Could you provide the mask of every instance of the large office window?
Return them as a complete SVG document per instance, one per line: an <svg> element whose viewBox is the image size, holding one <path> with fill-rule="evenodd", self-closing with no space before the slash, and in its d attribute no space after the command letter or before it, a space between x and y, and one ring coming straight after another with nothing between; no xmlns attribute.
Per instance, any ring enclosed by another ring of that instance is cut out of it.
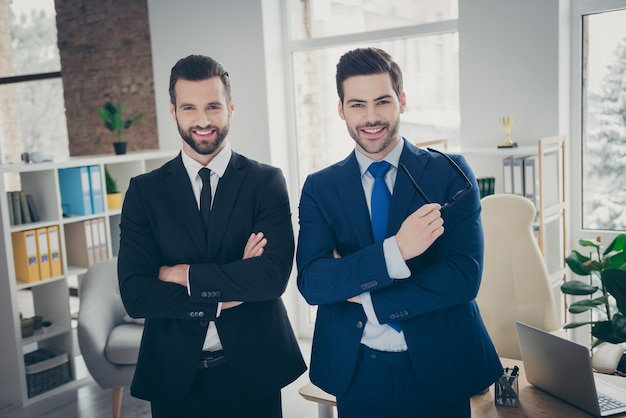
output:
<svg viewBox="0 0 626 418"><path fill-rule="evenodd" d="M626 231L626 178L624 174L626 167L626 24L626 9L615 9L615 2L610 2L611 7L604 9L609 3L605 2L583 2L580 13L582 51L581 72L582 81L581 104L581 136L580 159L581 229L586 230ZM626 2L622 2L622 7L626 7Z"/></svg>
<svg viewBox="0 0 626 418"><path fill-rule="evenodd" d="M60 60L57 42L56 16L53 0L21 0L10 2L0 2L0 41L0 163L20 163L21 153L31 153L37 151L55 160L67 158L69 154Z"/></svg>
<svg viewBox="0 0 626 418"><path fill-rule="evenodd" d="M293 84L291 97L292 127L296 137L299 180L301 186L307 175L342 159L354 148L354 144L338 114L338 98L335 82L335 67L342 54L356 47L371 46L383 48L398 62L403 71L404 87L407 97L407 110L401 117L400 133L413 143L447 137L452 145L460 145L458 38L457 28L458 10L457 1L425 0L418 1L408 0L285 0L290 37L286 44L286 52ZM301 322L301 329L314 322L315 308L307 308L306 320Z"/></svg>

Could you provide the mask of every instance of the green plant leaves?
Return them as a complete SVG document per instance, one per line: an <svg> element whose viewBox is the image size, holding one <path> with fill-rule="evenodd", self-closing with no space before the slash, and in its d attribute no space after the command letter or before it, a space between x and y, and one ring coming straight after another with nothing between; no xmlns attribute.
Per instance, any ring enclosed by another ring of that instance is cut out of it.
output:
<svg viewBox="0 0 626 418"><path fill-rule="evenodd" d="M599 288L596 286L592 286L581 281L577 280L572 280L561 285L561 290L564 294L577 295L590 295L596 292Z"/></svg>
<svg viewBox="0 0 626 418"><path fill-rule="evenodd" d="M133 124L143 119L143 113L131 118L123 120L122 115L126 111L127 103L122 104L118 101L114 106L110 101L104 103L102 108L97 109L97 113L103 122L105 127L109 130L115 132L118 138L118 141L121 141L122 131L129 128Z"/></svg>

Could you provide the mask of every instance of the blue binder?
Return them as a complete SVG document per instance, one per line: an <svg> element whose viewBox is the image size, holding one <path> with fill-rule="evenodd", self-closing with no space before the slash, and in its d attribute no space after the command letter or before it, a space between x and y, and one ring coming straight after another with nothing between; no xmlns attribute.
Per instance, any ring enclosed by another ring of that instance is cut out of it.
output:
<svg viewBox="0 0 626 418"><path fill-rule="evenodd" d="M94 215L95 214L104 212L104 199L102 187L102 179L101 170L99 165L88 166L89 171L91 194L91 202Z"/></svg>
<svg viewBox="0 0 626 418"><path fill-rule="evenodd" d="M89 169L86 167L78 167L59 169L58 171L63 213L64 216L81 215L89 215L93 214L93 209L92 205Z"/></svg>

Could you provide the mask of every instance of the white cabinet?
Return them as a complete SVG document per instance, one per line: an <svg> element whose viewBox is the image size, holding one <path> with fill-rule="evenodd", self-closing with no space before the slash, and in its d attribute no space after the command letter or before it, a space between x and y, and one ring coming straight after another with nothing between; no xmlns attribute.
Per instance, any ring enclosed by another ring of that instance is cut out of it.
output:
<svg viewBox="0 0 626 418"><path fill-rule="evenodd" d="M172 150L74 158L61 162L9 165L0 166L0 282L0 401L25 406L58 393L71 386L75 380L74 345L70 311L68 278L84 274L88 268L69 265L67 253L78 249L72 246L78 245L66 238L66 227L71 224L98 219L104 219L107 246L104 254L107 258L118 255L120 210L107 210L105 201L105 211L91 215L63 217L58 171L64 168L98 165L104 174L105 166L116 180L119 191L125 193L132 177L157 168L175 156L178 151ZM12 238L13 233L58 226L60 248L61 274L47 279L30 282L19 281L16 276ZM51 348L68 354L71 381L32 397L28 397L27 371L23 356L33 350ZM12 225L7 192L18 189L31 195L41 219L37 222ZM23 298L18 297L18 292L30 295L35 314L43 316L44 320L51 321L52 325L44 331L39 329L30 337L22 338L20 312L24 309ZM102 190L105 191L105 178L101 175Z"/></svg>

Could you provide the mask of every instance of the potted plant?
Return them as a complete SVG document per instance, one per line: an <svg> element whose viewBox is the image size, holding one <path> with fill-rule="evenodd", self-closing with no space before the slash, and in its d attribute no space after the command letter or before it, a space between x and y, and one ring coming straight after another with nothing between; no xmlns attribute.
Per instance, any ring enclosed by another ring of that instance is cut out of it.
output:
<svg viewBox="0 0 626 418"><path fill-rule="evenodd" d="M565 330L590 324L593 339L591 349L604 342L618 344L626 341L626 276L626 234L619 234L603 252L600 236L595 241L579 240L580 246L592 249L592 253L587 257L575 249L565 260L569 268L577 275L590 277L588 283L577 280L571 280L561 286L561 291L566 294L579 296L588 295L589 299L580 300L570 304L568 311L573 314L585 313L593 309L598 310L602 313L602 318L598 320L588 320L580 322L572 322L565 325Z"/></svg>
<svg viewBox="0 0 626 418"><path fill-rule="evenodd" d="M114 105L110 101L106 101L103 107L97 110L98 115L104 123L104 126L109 130L116 133L117 137L117 141L113 143L116 154L125 154L126 150L126 142L122 140L122 133L136 122L140 121L144 115L140 114L132 118L124 119L122 115L126 111L127 104L118 102Z"/></svg>
<svg viewBox="0 0 626 418"><path fill-rule="evenodd" d="M116 181L105 166L105 181L107 197L107 206L109 210L113 210L120 209L122 204L122 195L118 190Z"/></svg>

